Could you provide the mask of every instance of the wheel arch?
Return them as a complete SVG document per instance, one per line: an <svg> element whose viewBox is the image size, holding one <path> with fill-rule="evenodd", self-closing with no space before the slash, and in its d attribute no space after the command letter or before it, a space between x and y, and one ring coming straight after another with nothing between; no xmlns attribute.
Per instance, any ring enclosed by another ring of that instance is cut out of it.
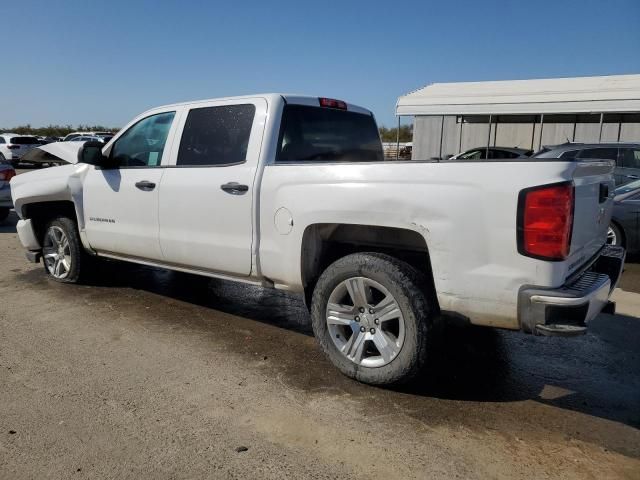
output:
<svg viewBox="0 0 640 480"><path fill-rule="evenodd" d="M435 292L435 286L428 246L425 237L414 229L358 224L328 223L315 223L307 226L302 236L301 259L301 276L305 302L309 307L313 291L318 279L324 270L332 263L338 259L353 253L369 252L384 253L406 262L425 276L429 290L428 294L433 306L439 309Z"/></svg>
<svg viewBox="0 0 640 480"><path fill-rule="evenodd" d="M66 216L78 222L78 216L75 204L69 200L58 200L54 201L47 201L27 203L21 206L21 218L26 219L30 219L37 239L41 241L43 237L46 224L54 218L60 216Z"/></svg>

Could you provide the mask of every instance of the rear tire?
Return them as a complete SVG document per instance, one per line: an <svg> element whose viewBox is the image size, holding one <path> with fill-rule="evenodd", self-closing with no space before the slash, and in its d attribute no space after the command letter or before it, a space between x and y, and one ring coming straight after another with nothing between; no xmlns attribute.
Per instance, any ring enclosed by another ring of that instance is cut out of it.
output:
<svg viewBox="0 0 640 480"><path fill-rule="evenodd" d="M77 283L86 275L90 259L83 247L80 240L76 222L68 217L60 216L52 220L47 224L43 238L43 261L45 270L54 280L64 283Z"/></svg>
<svg viewBox="0 0 640 480"><path fill-rule="evenodd" d="M376 253L357 253L341 258L329 266L321 275L314 290L311 308L313 330L320 347L335 366L345 375L367 384L386 385L406 383L422 371L426 363L431 341L433 321L437 309L424 276L408 264L388 255Z"/></svg>

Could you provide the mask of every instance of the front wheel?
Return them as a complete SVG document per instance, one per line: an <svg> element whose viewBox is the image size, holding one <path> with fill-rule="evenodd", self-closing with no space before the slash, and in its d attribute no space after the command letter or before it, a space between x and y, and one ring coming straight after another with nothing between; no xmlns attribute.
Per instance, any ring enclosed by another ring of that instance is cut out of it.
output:
<svg viewBox="0 0 640 480"><path fill-rule="evenodd" d="M388 255L373 253L359 253L346 256L330 265L320 277L314 291L312 302L312 323L315 336L325 354L338 369L347 376L369 384L385 385L405 383L416 376L425 366L432 329L435 307L429 299L428 288L424 276L406 263Z"/></svg>
<svg viewBox="0 0 640 480"><path fill-rule="evenodd" d="M87 266L88 257L82 246L75 221L66 217L57 217L48 223L46 227L43 239L43 261L46 272L56 281L67 283L77 283Z"/></svg>

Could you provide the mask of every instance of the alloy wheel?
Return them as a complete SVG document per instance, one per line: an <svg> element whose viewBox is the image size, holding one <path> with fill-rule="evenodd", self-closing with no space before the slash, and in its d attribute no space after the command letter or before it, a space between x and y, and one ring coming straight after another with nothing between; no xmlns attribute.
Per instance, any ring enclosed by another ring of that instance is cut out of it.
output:
<svg viewBox="0 0 640 480"><path fill-rule="evenodd" d="M405 335L405 321L397 301L383 285L367 277L352 277L341 282L335 287L329 298L326 310L326 320L329 333L336 348L349 360L364 367L379 367L389 364L399 353L404 343Z"/></svg>
<svg viewBox="0 0 640 480"><path fill-rule="evenodd" d="M70 272L72 263L71 250L68 238L63 229L57 226L50 226L44 237L43 254L45 264L48 271L53 277L60 279L66 278Z"/></svg>

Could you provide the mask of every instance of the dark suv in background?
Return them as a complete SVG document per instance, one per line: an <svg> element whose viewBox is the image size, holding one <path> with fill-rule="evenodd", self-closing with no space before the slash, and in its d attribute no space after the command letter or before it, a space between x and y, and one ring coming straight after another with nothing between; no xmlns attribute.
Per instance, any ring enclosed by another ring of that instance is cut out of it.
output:
<svg viewBox="0 0 640 480"><path fill-rule="evenodd" d="M534 158L546 158L595 159L614 160L616 164L614 175L616 185L622 185L638 179L640 179L640 143L601 143L593 144L567 143L562 145L552 146L546 146L531 157Z"/></svg>

